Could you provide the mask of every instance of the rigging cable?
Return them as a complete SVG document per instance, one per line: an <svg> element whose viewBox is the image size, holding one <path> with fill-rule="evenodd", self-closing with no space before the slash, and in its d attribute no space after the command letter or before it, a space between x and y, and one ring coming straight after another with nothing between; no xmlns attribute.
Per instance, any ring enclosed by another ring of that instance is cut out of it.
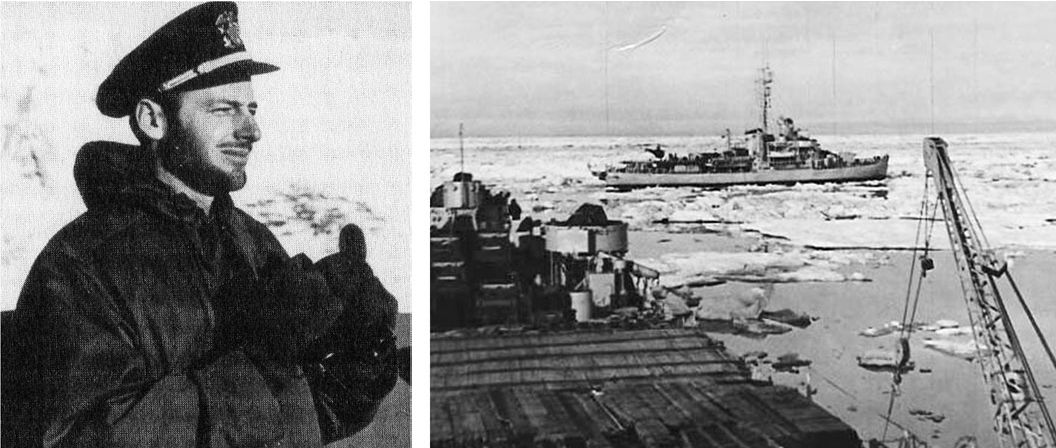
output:
<svg viewBox="0 0 1056 448"><path fill-rule="evenodd" d="M990 244L985 235L982 231L982 227L970 199L965 192L967 191L960 179L957 175L952 166L948 166L955 188L961 192L957 195L959 199L963 199L963 202L967 205L966 209L970 217L969 222L975 225L969 225L969 230L971 230L974 238L975 236L981 243L982 248L989 248Z"/></svg>
<svg viewBox="0 0 1056 448"><path fill-rule="evenodd" d="M920 209L911 256L910 270L901 321L899 339L903 344L902 349L904 354L908 348L906 319L909 315L910 303L910 297L913 290L914 279L916 279L917 250L920 241L928 206L928 183L926 175L924 181L924 188L922 196ZM905 358L905 356L895 368L887 410L881 439L886 440L898 385L901 381L901 370L904 366ZM915 316L922 278L917 280L916 297L914 299L913 312ZM925 242L925 251L927 251L927 242ZM924 275L922 266L921 278Z"/></svg>
<svg viewBox="0 0 1056 448"><path fill-rule="evenodd" d="M1034 330L1037 334L1054 368L1056 368L1056 357L1040 329L1031 310L1030 310L1012 277L1010 272L1006 272L1006 275L1010 283Z"/></svg>
<svg viewBox="0 0 1056 448"><path fill-rule="evenodd" d="M839 392L851 399L856 403L862 403L861 399L850 391L836 383L833 379L827 376L820 371L817 366L809 366L809 370L819 377ZM908 437L916 440L920 440L917 436L907 429L904 425L900 424L889 415L885 417L885 416L877 411L877 415L887 422L904 432L903 438ZM886 435L879 440L887 442Z"/></svg>
<svg viewBox="0 0 1056 448"><path fill-rule="evenodd" d="M934 226L935 219L938 209L937 201L932 207L930 217L926 218L928 222L924 240L924 254L919 260L921 264L921 277L918 281L913 303L912 311L909 318L908 325L912 325L915 321L915 317L917 313L923 280L927 276L927 271L933 268L933 263L928 256L930 249L930 240ZM908 323L903 323L904 328ZM905 338L908 340L908 334ZM909 330L906 333L913 331Z"/></svg>
<svg viewBox="0 0 1056 448"><path fill-rule="evenodd" d="M916 267L917 250L921 239L922 229L927 212L927 203L928 185L926 177L919 215L920 219L918 220L912 252L912 258L914 261L910 264L909 283L908 282L904 302L904 307L901 319L902 325L900 329L900 337L904 336L905 330L905 323L909 314L910 298L913 287L913 281L915 277Z"/></svg>

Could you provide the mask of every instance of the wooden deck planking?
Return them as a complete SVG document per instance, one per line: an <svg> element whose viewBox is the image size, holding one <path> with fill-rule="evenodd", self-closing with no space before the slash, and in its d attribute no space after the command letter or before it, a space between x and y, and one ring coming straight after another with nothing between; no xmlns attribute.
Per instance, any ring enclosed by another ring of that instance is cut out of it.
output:
<svg viewBox="0 0 1056 448"><path fill-rule="evenodd" d="M431 358L442 363L432 368L432 409L444 411L455 428L447 428L443 419L433 418L432 446L490 446L501 447L544 446L609 447L712 446L719 447L820 446L861 446L856 434L842 422L788 388L750 384L746 367L721 346L696 330L664 329L637 331L566 332L553 334L511 335L463 338L474 349L458 352L458 338L444 339Z"/></svg>
<svg viewBox="0 0 1056 448"><path fill-rule="evenodd" d="M670 340L622 341L609 344L597 343L549 347L520 347L505 349L466 351L461 353L450 352L441 358L431 360L433 366L442 367L448 365L457 365L499 360L568 357L608 354L625 354L654 352L658 353L694 350L706 350L715 353L720 349L696 338L680 338Z"/></svg>
<svg viewBox="0 0 1056 448"><path fill-rule="evenodd" d="M592 331L572 331L548 333L531 333L460 337L439 336L431 338L430 349L431 353L441 353L500 350L530 347L550 346L549 347L586 345L600 342L606 344L619 342L634 341L646 343L650 341L663 341L680 338L697 339L704 343L721 346L721 342L715 341L707 337L705 333L694 329L681 329L664 328L627 331L610 330Z"/></svg>

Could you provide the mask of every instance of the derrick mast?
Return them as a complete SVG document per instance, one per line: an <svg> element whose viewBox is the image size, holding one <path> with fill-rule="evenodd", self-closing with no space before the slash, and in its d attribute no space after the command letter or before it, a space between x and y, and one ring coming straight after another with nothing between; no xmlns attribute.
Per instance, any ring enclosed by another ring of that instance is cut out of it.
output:
<svg viewBox="0 0 1056 448"><path fill-rule="evenodd" d="M978 222L956 178L946 151L946 142L939 137L925 138L923 149L925 166L938 191L938 202L942 207L956 265L969 314L984 379L990 389L990 396L994 409L994 425L1003 446L1020 447L1056 447L1056 430L1029 365L996 283L1002 277L1009 277L1006 262L998 260L989 248Z"/></svg>

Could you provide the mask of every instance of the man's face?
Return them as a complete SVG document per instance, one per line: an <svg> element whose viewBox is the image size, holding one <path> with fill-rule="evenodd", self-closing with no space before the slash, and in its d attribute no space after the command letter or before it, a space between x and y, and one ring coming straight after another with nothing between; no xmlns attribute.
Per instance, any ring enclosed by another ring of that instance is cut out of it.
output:
<svg viewBox="0 0 1056 448"><path fill-rule="evenodd" d="M257 106L250 81L245 81L179 93L176 119L171 121L170 135L161 142L160 154L163 166L192 188L202 193L213 196L230 191L236 191L244 187L247 179L245 168L253 143L261 139L261 131L255 120Z"/></svg>

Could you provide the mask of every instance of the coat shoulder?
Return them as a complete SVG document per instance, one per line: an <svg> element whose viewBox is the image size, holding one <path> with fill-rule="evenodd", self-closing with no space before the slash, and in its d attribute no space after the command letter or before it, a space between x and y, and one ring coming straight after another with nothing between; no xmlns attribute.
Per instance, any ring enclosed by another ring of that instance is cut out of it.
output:
<svg viewBox="0 0 1056 448"><path fill-rule="evenodd" d="M142 220L142 216L134 210L124 209L101 211L87 211L66 225L54 235L41 252L39 259L58 256L69 259L83 260L90 254L122 235L135 226Z"/></svg>

